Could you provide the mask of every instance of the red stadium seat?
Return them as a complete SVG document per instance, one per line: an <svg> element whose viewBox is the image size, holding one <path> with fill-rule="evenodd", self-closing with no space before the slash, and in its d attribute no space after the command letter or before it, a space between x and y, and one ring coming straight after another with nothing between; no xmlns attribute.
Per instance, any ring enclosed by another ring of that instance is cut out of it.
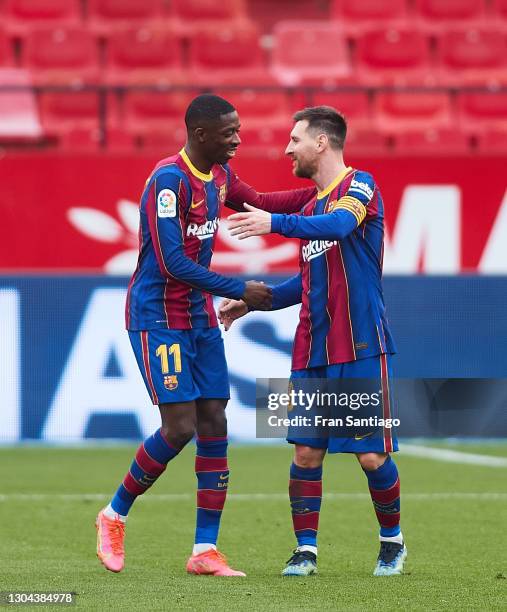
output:
<svg viewBox="0 0 507 612"><path fill-rule="evenodd" d="M412 28L403 28L391 29L377 28L363 33L357 40L357 53L358 75L361 82L369 86L379 86L387 84L404 85L432 85L434 80L430 71L430 49L428 37Z"/></svg>
<svg viewBox="0 0 507 612"><path fill-rule="evenodd" d="M222 91L218 90L215 93L227 99L234 105L238 112L243 126L250 124L252 122L260 123L283 120L284 121L290 121L291 114L286 95L283 91L267 91L241 88L240 90Z"/></svg>
<svg viewBox="0 0 507 612"><path fill-rule="evenodd" d="M350 125L347 133L347 137L345 145L345 155L360 156L369 155L373 156L384 155L389 152L389 143L387 137L376 130L356 128L354 124Z"/></svg>
<svg viewBox="0 0 507 612"><path fill-rule="evenodd" d="M28 71L4 66L0 71L0 83L4 86L13 87L4 89L0 88L0 141L5 144L37 144L43 140L43 130L41 125L37 103Z"/></svg>
<svg viewBox="0 0 507 612"><path fill-rule="evenodd" d="M251 19L254 20L263 31L271 31L275 24L280 21L285 20L290 14L290 18L296 20L323 20L328 18L328 10L327 3L320 0L275 0L248 0L248 11Z"/></svg>
<svg viewBox="0 0 507 612"><path fill-rule="evenodd" d="M473 26L478 25L486 18L485 5L485 0L416 0L416 8L417 16L415 22L419 27L424 29L429 32L458 25L460 23L469 24Z"/></svg>
<svg viewBox="0 0 507 612"><path fill-rule="evenodd" d="M498 129L503 131L507 130L507 93L503 92L479 93L460 93L458 100L460 115L460 120L464 129L470 132L479 132L485 130Z"/></svg>
<svg viewBox="0 0 507 612"><path fill-rule="evenodd" d="M134 149L134 140L130 134L119 128L108 128L103 135L101 129L97 128L76 127L63 131L58 134L57 141L58 147L66 152L73 152L96 154L101 152L108 153L112 152L125 153L131 153Z"/></svg>
<svg viewBox="0 0 507 612"><path fill-rule="evenodd" d="M504 23L504 27L507 23L507 0L493 0L492 4L493 14L505 20Z"/></svg>
<svg viewBox="0 0 507 612"><path fill-rule="evenodd" d="M487 155L503 155L507 154L507 129L500 130L498 129L490 130L486 129L477 134L477 151L482 154Z"/></svg>
<svg viewBox="0 0 507 612"><path fill-rule="evenodd" d="M134 148L134 140L132 136L122 128L108 127L105 134L107 147L107 151L124 153L127 152L131 152Z"/></svg>
<svg viewBox="0 0 507 612"><path fill-rule="evenodd" d="M382 132L390 135L408 130L422 130L444 128L451 128L453 121L453 117L450 99L447 93L433 92L423 92L401 93L378 93L374 103L375 113L375 121L378 129Z"/></svg>
<svg viewBox="0 0 507 612"><path fill-rule="evenodd" d="M131 134L138 136L159 130L164 134L169 128L179 130L184 129L184 116L188 105L194 96L192 92L139 92L133 91L127 93L125 100L124 111L120 120L121 125Z"/></svg>
<svg viewBox="0 0 507 612"><path fill-rule="evenodd" d="M252 156L260 156L272 159L283 157L285 154L285 150L289 142L289 135L293 123L288 119L286 125L282 124L276 125L264 125L250 126L246 122L240 131L240 137L242 142L239 155Z"/></svg>
<svg viewBox="0 0 507 612"><path fill-rule="evenodd" d="M223 28L229 28L244 27L251 23L247 15L245 0L171 0L171 15L173 18L173 27L179 32L185 35L190 35L205 30L218 31Z"/></svg>
<svg viewBox="0 0 507 612"><path fill-rule="evenodd" d="M347 47L343 32L338 25L326 22L309 22L285 21L275 25L274 34L275 43L272 60L272 73L282 85L295 86L303 84L323 84L330 85L346 81L351 78L351 69Z"/></svg>
<svg viewBox="0 0 507 612"><path fill-rule="evenodd" d="M466 134L456 129L444 129L426 128L428 129L413 130L409 129L396 135L394 139L394 151L396 154L413 156L421 155L442 156L466 154L470 152L470 139Z"/></svg>
<svg viewBox="0 0 507 612"><path fill-rule="evenodd" d="M166 126L165 129L157 128L151 128L146 130L135 139L135 143L139 148L158 152L168 155L176 154L185 144L186 140L186 131L184 125L177 126Z"/></svg>
<svg viewBox="0 0 507 612"><path fill-rule="evenodd" d="M244 0L214 0L171 0L171 8L174 15L182 20L195 22L204 21L222 21L235 20L246 16L246 9Z"/></svg>
<svg viewBox="0 0 507 612"><path fill-rule="evenodd" d="M102 134L98 127L93 129L77 127L67 129L60 132L56 139L57 144L59 149L66 152L79 153L86 153L95 154L100 150L101 146Z"/></svg>
<svg viewBox="0 0 507 612"><path fill-rule="evenodd" d="M215 31L203 31L193 36L190 47L190 60L191 82L210 86L224 84L269 84L275 82L265 66L257 30L253 28L223 28Z"/></svg>
<svg viewBox="0 0 507 612"><path fill-rule="evenodd" d="M442 34L438 41L438 48L440 60L440 66L438 70L439 77L443 83L450 85L466 84L471 85L491 85L507 83L507 40L505 35L500 29L482 28L480 29L462 29L449 31Z"/></svg>
<svg viewBox="0 0 507 612"><path fill-rule="evenodd" d="M79 25L81 18L81 8L79 0L6 0L5 5L5 13L6 25L10 33L16 35L23 35L28 33L33 27L46 26L56 28L74 26Z"/></svg>
<svg viewBox="0 0 507 612"><path fill-rule="evenodd" d="M507 93L502 92L492 93L462 93L458 99L460 113L459 117L463 130L474 136L477 142L478 152L485 155L494 154L507 154Z"/></svg>
<svg viewBox="0 0 507 612"><path fill-rule="evenodd" d="M60 92L56 93L41 93L39 106L44 132L46 136L56 141L60 147L67 150L94 151L102 147L102 130L100 114L99 94L94 92ZM107 101L107 124L106 128L107 142L107 148L117 150L129 150L133 148L133 137L120 122L117 116L117 106L114 99L108 95Z"/></svg>
<svg viewBox="0 0 507 612"><path fill-rule="evenodd" d="M66 84L76 86L97 83L100 77L99 64L99 52L96 40L91 34L79 27L53 29L47 27L38 29L34 29L24 42L22 53L22 66L30 69L35 85Z"/></svg>
<svg viewBox="0 0 507 612"><path fill-rule="evenodd" d="M0 30L0 67L9 67L14 65L14 60L13 49L10 41L8 37L3 30Z"/></svg>
<svg viewBox="0 0 507 612"><path fill-rule="evenodd" d="M88 0L88 26L97 33L105 35L111 32L111 28L124 27L131 25L136 25L162 19L164 16L165 4L164 0Z"/></svg>
<svg viewBox="0 0 507 612"><path fill-rule="evenodd" d="M248 89L232 90L219 90L214 92L230 101L236 108L240 117L241 127L240 137L243 141L244 129L248 135L253 130L278 130L281 126L285 131L285 137L288 141L290 130L292 126L291 112L285 92L281 91L267 91Z"/></svg>
<svg viewBox="0 0 507 612"><path fill-rule="evenodd" d="M109 37L107 47L107 64L104 76L107 84L118 85L150 84L163 86L186 81L182 68L182 54L181 41L178 37L164 29L156 28L142 27L140 28L127 28L116 31Z"/></svg>
<svg viewBox="0 0 507 612"><path fill-rule="evenodd" d="M296 111L306 106L323 105L334 107L345 116L349 126L353 126L358 129L371 128L372 122L372 112L368 95L364 92L354 92L340 91L334 92L316 91L310 99L304 99L304 97L296 95L294 101L293 111Z"/></svg>
<svg viewBox="0 0 507 612"><path fill-rule="evenodd" d="M99 126L99 98L97 92L79 92L41 93L39 99L39 109L44 130L47 135L57 135L72 129L93 130L98 130Z"/></svg>
<svg viewBox="0 0 507 612"><path fill-rule="evenodd" d="M331 16L338 21L344 28L348 36L355 38L365 30L378 27L384 23L384 27L395 23L399 25L407 19L407 0L391 0L388 2L380 2L377 0L355 0L352 2L345 0L334 0L331 5Z"/></svg>

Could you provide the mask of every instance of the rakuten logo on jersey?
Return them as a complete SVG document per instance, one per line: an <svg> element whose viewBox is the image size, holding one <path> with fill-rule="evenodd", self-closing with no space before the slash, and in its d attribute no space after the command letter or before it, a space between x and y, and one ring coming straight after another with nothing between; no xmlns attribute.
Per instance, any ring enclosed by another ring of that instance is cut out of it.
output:
<svg viewBox="0 0 507 612"><path fill-rule="evenodd" d="M306 245L302 247L303 260L307 262L313 259L322 255L339 242L335 241L325 241L313 240Z"/></svg>
<svg viewBox="0 0 507 612"><path fill-rule="evenodd" d="M187 228L187 237L194 236L201 240L212 238L215 233L218 229L219 223L219 218L216 217L214 220L209 220L205 223L201 225L197 225L196 223L190 223Z"/></svg>
<svg viewBox="0 0 507 612"><path fill-rule="evenodd" d="M349 191L355 191L361 193L370 199L373 197L373 191L367 183L363 182L357 181L353 179L350 186Z"/></svg>

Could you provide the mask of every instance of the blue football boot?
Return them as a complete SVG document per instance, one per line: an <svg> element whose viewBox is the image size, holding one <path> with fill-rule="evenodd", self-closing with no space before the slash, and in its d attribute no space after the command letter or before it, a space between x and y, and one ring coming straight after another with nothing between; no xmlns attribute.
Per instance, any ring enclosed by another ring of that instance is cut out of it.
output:
<svg viewBox="0 0 507 612"><path fill-rule="evenodd" d="M407 557L407 549L405 545L394 542L381 541L380 551L377 560L377 564L373 573L374 576L384 576L399 575L403 573L403 569L404 563Z"/></svg>
<svg viewBox="0 0 507 612"><path fill-rule="evenodd" d="M313 553L309 551L300 551L297 548L291 558L287 561L287 565L282 572L282 576L308 576L317 573L317 556Z"/></svg>

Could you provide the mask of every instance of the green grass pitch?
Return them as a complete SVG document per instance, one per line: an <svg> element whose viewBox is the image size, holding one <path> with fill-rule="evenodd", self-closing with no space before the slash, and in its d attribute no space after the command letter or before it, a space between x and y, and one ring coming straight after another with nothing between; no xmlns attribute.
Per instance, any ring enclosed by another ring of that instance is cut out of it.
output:
<svg viewBox="0 0 507 612"><path fill-rule="evenodd" d="M375 579L372 573L378 549L377 528L364 477L353 456L328 456L324 469L324 496L319 535L319 575L301 579L280 577L280 572L294 547L286 492L291 451L290 446L268 447L230 446L231 483L218 547L226 553L232 566L247 572L247 579L186 576L184 568L193 541L195 481L192 444L172 463L157 484L133 507L127 527L125 571L116 575L103 570L95 555L94 518L121 480L133 456L134 447L52 448L35 447L0 448L0 590L43 591L76 591L78 608L85 610L349 610L505 610L507 593L507 468L447 463L399 454L397 458L402 484L402 525L409 552L405 576ZM478 453L507 456L507 445L452 447Z"/></svg>

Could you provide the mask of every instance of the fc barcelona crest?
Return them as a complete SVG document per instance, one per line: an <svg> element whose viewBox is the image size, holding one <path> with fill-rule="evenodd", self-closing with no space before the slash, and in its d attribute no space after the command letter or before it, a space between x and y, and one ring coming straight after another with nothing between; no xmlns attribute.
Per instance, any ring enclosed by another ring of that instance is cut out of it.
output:
<svg viewBox="0 0 507 612"><path fill-rule="evenodd" d="M171 391L175 390L178 386L178 380L176 375L167 375L165 376L164 377L164 384L165 388Z"/></svg>
<svg viewBox="0 0 507 612"><path fill-rule="evenodd" d="M224 185L220 186L219 193L219 199L221 203L224 203L226 198L227 189L227 185L226 184L222 184Z"/></svg>

